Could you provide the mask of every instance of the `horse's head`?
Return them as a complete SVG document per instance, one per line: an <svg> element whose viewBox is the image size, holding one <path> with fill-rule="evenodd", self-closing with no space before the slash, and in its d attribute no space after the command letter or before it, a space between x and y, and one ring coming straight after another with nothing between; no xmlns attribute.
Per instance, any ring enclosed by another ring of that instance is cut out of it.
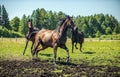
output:
<svg viewBox="0 0 120 77"><path fill-rule="evenodd" d="M33 30L32 20L30 18L27 23L28 23L28 34L26 35L28 35L35 30Z"/></svg>
<svg viewBox="0 0 120 77"><path fill-rule="evenodd" d="M28 28L30 28L28 29L33 28L32 22L33 21L29 19L28 22Z"/></svg>
<svg viewBox="0 0 120 77"><path fill-rule="evenodd" d="M65 21L67 26L73 29L75 26L74 21L73 23L72 17L68 16L67 16Z"/></svg>
<svg viewBox="0 0 120 77"><path fill-rule="evenodd" d="M29 27L28 32L26 36L27 39L30 39L33 32L38 31L39 31L39 29L35 27L33 27L32 20L29 19L28 22L28 29Z"/></svg>

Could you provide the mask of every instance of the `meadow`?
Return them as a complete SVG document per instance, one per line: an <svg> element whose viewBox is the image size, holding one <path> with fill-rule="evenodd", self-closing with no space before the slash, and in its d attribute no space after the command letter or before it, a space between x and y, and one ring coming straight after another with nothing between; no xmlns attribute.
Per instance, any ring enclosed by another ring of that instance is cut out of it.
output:
<svg viewBox="0 0 120 77"><path fill-rule="evenodd" d="M83 52L80 52L79 49L75 49L74 47L74 53L71 53L72 46L71 45L71 40L69 39L66 44L69 50L70 56L70 58L71 62L77 64L81 64L82 62L86 62L90 64L88 65L104 65L119 66L120 68L120 41L118 40L116 41L112 40L114 41L107 40L101 41L99 42L96 38L95 40L85 39L85 42L83 44ZM0 43L0 60L31 60L32 56L31 57L30 45L31 47L31 43L30 41L27 49L25 55L22 55L22 53L24 49L25 43L25 39L23 38L24 39L17 38L19 39L8 38L10 39L5 38L2 40L1 38ZM44 50L39 52L39 58L43 60L52 60L53 58L53 48L48 48ZM66 57L66 51L60 48L58 48L57 54L57 58L60 57L63 62ZM79 43L77 46L79 47Z"/></svg>
<svg viewBox="0 0 120 77"><path fill-rule="evenodd" d="M72 40L68 39L66 44L69 50L70 56L70 63L74 65L78 65L93 66L104 66L115 67L120 68L120 40L103 40L99 41L98 39L90 40L92 39L85 39L85 41L83 45L83 52L80 52L79 49L75 49L74 47L74 52L73 54L71 50L72 48L71 41ZM0 61L22 61L26 62L31 61L32 55L31 57L30 45L31 47L31 43L30 41L27 49L25 55L22 55L25 45L25 38L16 38L18 39L10 38L2 38L4 39L0 39ZM48 48L44 50L39 52L39 57L42 63L43 62L52 64L53 58L53 50L52 48ZM57 55L57 61L59 62L64 63L66 60L66 51L60 48L58 48ZM119 68L118 73L120 76L120 70ZM62 72L61 71L61 70L59 71L57 68L57 72ZM60 66L62 65L58 63L58 66ZM58 58L60 58L60 60L58 61ZM78 46L79 48L79 43Z"/></svg>

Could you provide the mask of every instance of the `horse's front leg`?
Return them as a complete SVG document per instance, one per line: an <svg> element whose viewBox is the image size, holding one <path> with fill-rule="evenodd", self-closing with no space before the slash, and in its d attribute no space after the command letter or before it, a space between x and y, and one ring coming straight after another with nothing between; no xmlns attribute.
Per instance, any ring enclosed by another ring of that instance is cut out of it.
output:
<svg viewBox="0 0 120 77"><path fill-rule="evenodd" d="M26 45L24 49L23 54L24 55L28 44L29 40L26 40Z"/></svg>
<svg viewBox="0 0 120 77"><path fill-rule="evenodd" d="M75 44L75 48L78 49L77 45L77 41Z"/></svg>
<svg viewBox="0 0 120 77"><path fill-rule="evenodd" d="M72 52L73 54L74 46L74 42L72 42Z"/></svg>
<svg viewBox="0 0 120 77"><path fill-rule="evenodd" d="M39 47L36 51L36 57L38 60L38 52L45 49L46 47L47 46L42 46L41 44L40 49Z"/></svg>
<svg viewBox="0 0 120 77"><path fill-rule="evenodd" d="M67 61L65 62L69 62L69 56L70 58L69 53L69 51L65 44L60 47L63 48L65 51L66 49L67 57Z"/></svg>
<svg viewBox="0 0 120 77"><path fill-rule="evenodd" d="M54 50L54 60L53 62L56 66L56 62L57 52L57 44L54 44L53 48Z"/></svg>
<svg viewBox="0 0 120 77"><path fill-rule="evenodd" d="M80 50L82 53L82 43L80 43Z"/></svg>

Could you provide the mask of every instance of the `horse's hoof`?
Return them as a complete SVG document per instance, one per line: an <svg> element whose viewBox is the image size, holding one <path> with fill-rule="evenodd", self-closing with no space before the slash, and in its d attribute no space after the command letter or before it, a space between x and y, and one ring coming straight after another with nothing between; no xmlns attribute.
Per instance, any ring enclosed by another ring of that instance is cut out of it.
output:
<svg viewBox="0 0 120 77"><path fill-rule="evenodd" d="M38 58L36 58L36 61L40 61L40 59Z"/></svg>
<svg viewBox="0 0 120 77"><path fill-rule="evenodd" d="M41 60L38 58L32 58L32 60L36 62Z"/></svg>
<svg viewBox="0 0 120 77"><path fill-rule="evenodd" d="M69 59L67 59L66 61L68 64L69 60Z"/></svg>
<svg viewBox="0 0 120 77"><path fill-rule="evenodd" d="M23 51L23 56L25 54Z"/></svg>
<svg viewBox="0 0 120 77"><path fill-rule="evenodd" d="M56 67L56 62L54 62L53 63Z"/></svg>
<svg viewBox="0 0 120 77"><path fill-rule="evenodd" d="M35 59L36 58L32 58L33 62Z"/></svg>
<svg viewBox="0 0 120 77"><path fill-rule="evenodd" d="M58 61L62 60L60 59L62 58L58 57Z"/></svg>
<svg viewBox="0 0 120 77"><path fill-rule="evenodd" d="M32 58L32 61L35 62L36 61L35 58Z"/></svg>

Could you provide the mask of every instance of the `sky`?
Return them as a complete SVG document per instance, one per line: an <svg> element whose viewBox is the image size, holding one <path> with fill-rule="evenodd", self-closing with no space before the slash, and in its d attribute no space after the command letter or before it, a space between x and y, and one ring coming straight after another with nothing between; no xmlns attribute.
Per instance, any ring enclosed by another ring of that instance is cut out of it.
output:
<svg viewBox="0 0 120 77"><path fill-rule="evenodd" d="M20 17L20 19L23 15L23 14L27 15L31 15L34 9L35 11L38 8L43 8L48 11L52 10L53 12L57 12L61 11L71 16L73 15L76 16L80 15L81 16L89 16L91 15L103 13L104 14L109 14L115 16L115 17L119 22L120 20L120 0L0 0L0 5L4 5L8 13L10 20L14 18L16 16Z"/></svg>

